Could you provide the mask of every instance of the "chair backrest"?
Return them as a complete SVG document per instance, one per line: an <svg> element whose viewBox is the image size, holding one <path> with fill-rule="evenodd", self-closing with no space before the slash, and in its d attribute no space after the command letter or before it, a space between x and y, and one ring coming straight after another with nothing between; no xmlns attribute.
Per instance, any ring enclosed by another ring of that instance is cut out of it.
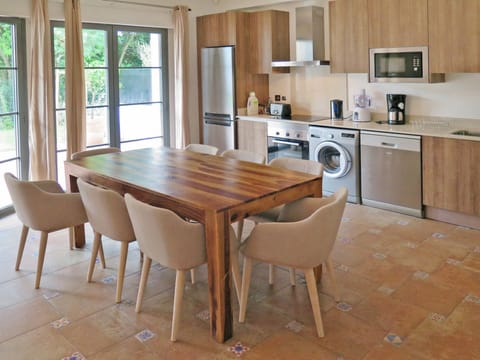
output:
<svg viewBox="0 0 480 360"><path fill-rule="evenodd" d="M302 159L286 158L275 158L268 164L271 166L288 169L289 170L297 171L307 173L314 175L323 175L323 165L319 162L311 160Z"/></svg>
<svg viewBox="0 0 480 360"><path fill-rule="evenodd" d="M71 156L71 160L77 160L86 157L90 156L103 154L120 152L121 151L119 148L113 147L108 147L104 148L99 148L86 150L74 153Z"/></svg>
<svg viewBox="0 0 480 360"><path fill-rule="evenodd" d="M224 157L245 161L261 164L265 164L265 156L257 153L244 150L236 149L225 150L220 156Z"/></svg>
<svg viewBox="0 0 480 360"><path fill-rule="evenodd" d="M61 229L67 226L72 226L82 224L87 220L79 194L65 194L59 185L53 181L24 181L20 180L10 173L5 173L4 178L15 210L18 218L24 225L35 230L44 231L53 231Z"/></svg>
<svg viewBox="0 0 480 360"><path fill-rule="evenodd" d="M173 212L167 209L155 207L137 200L131 194L126 194L125 199L139 246L146 256L158 262L163 265L174 269L183 270L187 270L202 264L206 261L206 252L204 226L199 223L191 223L184 220Z"/></svg>
<svg viewBox="0 0 480 360"><path fill-rule="evenodd" d="M285 219L285 214L296 210L302 212L302 216L307 216L300 221L290 222L260 223L255 227L247 241L246 254L259 252L268 253L268 260L276 264L299 268L313 268L323 263L328 257L335 242L345 206L348 192L346 188L341 188L327 200L323 198L305 198L284 206L278 219ZM269 238L269 241L256 241L255 237ZM291 206L296 207L291 210Z"/></svg>
<svg viewBox="0 0 480 360"><path fill-rule="evenodd" d="M90 223L94 231L106 236L112 239L122 241L130 241L135 240L135 236L128 212L125 203L124 198L118 193L112 190L102 188L88 183L79 178L77 182L81 197Z"/></svg>
<svg viewBox="0 0 480 360"><path fill-rule="evenodd" d="M219 149L214 146L203 144L190 144L185 147L185 150L193 152L207 154L212 155L216 155L218 154L218 150Z"/></svg>

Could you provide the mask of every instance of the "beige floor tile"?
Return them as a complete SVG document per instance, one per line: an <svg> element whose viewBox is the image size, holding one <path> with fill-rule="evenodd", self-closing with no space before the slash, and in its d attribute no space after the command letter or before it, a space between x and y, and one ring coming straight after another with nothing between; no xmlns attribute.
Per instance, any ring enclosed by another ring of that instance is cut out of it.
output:
<svg viewBox="0 0 480 360"><path fill-rule="evenodd" d="M475 271L480 273L480 252L472 252L463 260L462 265L464 267L469 269L470 270Z"/></svg>
<svg viewBox="0 0 480 360"><path fill-rule="evenodd" d="M471 360L480 358L480 341L476 338L463 331L450 326L427 319L416 329L411 333L401 346L406 350L410 352L430 359L443 360Z"/></svg>
<svg viewBox="0 0 480 360"><path fill-rule="evenodd" d="M472 294L480 297L480 273L458 266L448 264L444 264L440 269L430 275L429 280L434 283L453 288L464 294Z"/></svg>
<svg viewBox="0 0 480 360"><path fill-rule="evenodd" d="M462 260L470 253L470 249L468 247L461 244L453 241L448 238L438 238L430 237L425 240L418 248L419 250L428 252L437 256L444 260L450 258L458 260Z"/></svg>
<svg viewBox="0 0 480 360"><path fill-rule="evenodd" d="M17 278L17 279L8 281L0 284L0 308L7 307L19 303L27 301L42 296L42 291L34 288L34 281L35 277L31 275Z"/></svg>
<svg viewBox="0 0 480 360"><path fill-rule="evenodd" d="M421 308L395 299L388 295L377 293L373 293L368 299L353 307L351 314L365 321L366 323L374 325L384 330L389 333L393 333L399 336L404 337L410 333L410 331L420 324L428 314L428 311Z"/></svg>
<svg viewBox="0 0 480 360"><path fill-rule="evenodd" d="M477 338L478 341L480 341L480 335L479 331L480 327L480 298L474 298L470 301L468 301L468 296L467 299L458 305L455 309L446 320L445 324L450 327L457 330L465 332Z"/></svg>
<svg viewBox="0 0 480 360"><path fill-rule="evenodd" d="M448 233L447 238L452 241L465 246L473 250L476 247L480 246L480 230L471 229L463 227L455 227L455 229Z"/></svg>
<svg viewBox="0 0 480 360"><path fill-rule="evenodd" d="M369 260L353 268L351 271L360 275L376 283L378 283L385 287L392 289L396 289L410 277L413 272L411 267L393 263L388 259L378 259L372 256Z"/></svg>
<svg viewBox="0 0 480 360"><path fill-rule="evenodd" d="M425 280L411 278L406 282L392 294L392 297L400 301L418 306L430 312L446 316L451 313L456 306L460 303L465 296L466 295L451 287L446 287L432 282L427 279Z"/></svg>
<svg viewBox="0 0 480 360"><path fill-rule="evenodd" d="M428 357L425 357L418 353L414 354L410 353L401 347L397 347L387 343L388 344L382 344L373 348L362 360L435 360Z"/></svg>
<svg viewBox="0 0 480 360"><path fill-rule="evenodd" d="M421 250L417 248L411 248L407 246L403 246L397 247L393 247L387 254L389 258L392 262L412 268L412 270L419 270L430 273L436 270L441 267L444 263L444 259L426 251Z"/></svg>
<svg viewBox="0 0 480 360"><path fill-rule="evenodd" d="M421 242L430 237L436 233L446 233L453 230L455 227L453 225L425 219L421 219L409 217L383 228L384 231L402 237L405 241L416 242Z"/></svg>
<svg viewBox="0 0 480 360"><path fill-rule="evenodd" d="M360 247L352 246L348 244L342 244L337 242L335 245L331 255L332 260L337 263L345 265L351 267L357 266L367 261L372 257L373 251L369 249L364 249Z"/></svg>
<svg viewBox="0 0 480 360"><path fill-rule="evenodd" d="M58 330L49 325L45 325L0 344L0 359L26 359L61 359L77 351L75 347L67 341L64 337L59 334Z"/></svg>
<svg viewBox="0 0 480 360"><path fill-rule="evenodd" d="M115 307L112 307L96 313L90 316L74 322L67 326L60 328L59 332L85 356L87 357L128 338L140 331L132 322Z"/></svg>
<svg viewBox="0 0 480 360"><path fill-rule="evenodd" d="M32 300L4 308L0 309L0 331L0 342L7 340L47 324L62 317L47 301L42 298L37 298Z"/></svg>
<svg viewBox="0 0 480 360"><path fill-rule="evenodd" d="M304 338L288 331L282 331L271 337L248 351L241 357L247 359L261 359L292 360L290 359L301 360L310 360L314 359L331 360L338 360L337 354L327 349L321 347L315 340Z"/></svg>
<svg viewBox="0 0 480 360"><path fill-rule="evenodd" d="M129 360L133 359L138 360L156 360L160 358L161 354L156 352L149 348L134 337L129 337L129 338L121 342L115 344L109 347L104 350L92 355L87 358L90 360Z"/></svg>
<svg viewBox="0 0 480 360"><path fill-rule="evenodd" d="M333 309L323 317L323 321L325 333L325 337L318 340L318 344L336 353L341 354L347 358L352 359L361 359L376 345L383 342L383 339L386 334L384 330L367 323L347 313Z"/></svg>

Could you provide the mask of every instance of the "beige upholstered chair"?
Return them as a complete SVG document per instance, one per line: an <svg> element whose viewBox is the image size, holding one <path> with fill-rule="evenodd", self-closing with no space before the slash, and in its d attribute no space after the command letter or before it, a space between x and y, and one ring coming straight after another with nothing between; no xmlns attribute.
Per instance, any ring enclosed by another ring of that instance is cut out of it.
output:
<svg viewBox="0 0 480 360"><path fill-rule="evenodd" d="M219 149L214 146L203 144L190 144L185 147L185 150L189 151L194 152L212 155L216 155L218 154L218 150Z"/></svg>
<svg viewBox="0 0 480 360"><path fill-rule="evenodd" d="M104 154L111 153L121 152L120 148L114 147L106 147L102 148L89 149L71 154L71 160L78 160L82 158L91 156ZM102 243L100 241L99 254L100 259L103 269L106 265L104 254ZM74 241L73 236L73 232L72 234L70 230L70 240L71 244L70 245L72 250L74 246L73 241Z"/></svg>
<svg viewBox="0 0 480 360"><path fill-rule="evenodd" d="M121 302L125 270L127 258L129 243L135 240L135 236L123 196L114 191L102 188L88 183L79 178L77 182L87 215L94 232L94 240L87 278L87 282L91 282L95 265L95 261L101 244L102 235L121 242L120 262L117 273L116 303Z"/></svg>
<svg viewBox="0 0 480 360"><path fill-rule="evenodd" d="M90 156L103 154L120 152L121 151L119 148L115 147L107 147L103 148L98 148L86 150L74 153L71 156L71 160L77 160L86 157Z"/></svg>
<svg viewBox="0 0 480 360"><path fill-rule="evenodd" d="M252 261L258 261L300 269L304 271L313 312L318 336L323 337L324 333L314 272L314 268L325 263L330 276L334 285L335 300L339 300L337 289L331 262L329 258L337 235L347 198L347 192L346 188L342 188L329 198L305 198L286 205L281 211L279 217L279 222L271 223L261 223L257 225L240 249L244 256L244 266L241 295L239 322L245 322L246 308L252 268ZM292 222L280 222L286 219L296 219Z"/></svg>
<svg viewBox="0 0 480 360"><path fill-rule="evenodd" d="M261 154L249 151L237 149L232 149L224 151L221 155L221 156L229 158L237 159L238 160L256 163L260 164L264 164L265 162L265 156Z"/></svg>
<svg viewBox="0 0 480 360"><path fill-rule="evenodd" d="M152 259L165 266L176 270L176 277L171 335L170 341L175 341L180 319L181 307L185 281L185 272L207 262L204 226L199 223L186 221L173 212L167 209L155 207L139 201L129 194L125 194L125 200L130 216L140 249L144 252L144 259L136 306L136 312L140 311L142 304L143 296L151 265Z"/></svg>
<svg viewBox="0 0 480 360"><path fill-rule="evenodd" d="M271 161L269 165L275 167L316 175L323 175L323 165L318 162L310 160L289 158L276 158ZM256 215L251 216L247 219L254 221L256 224L266 222L273 222L277 221L279 215L284 205L281 205ZM269 283L273 285L274 279L274 269L273 265L269 265ZM290 268L290 282L293 287L295 284L295 270ZM241 233L238 237L241 238Z"/></svg>
<svg viewBox="0 0 480 360"><path fill-rule="evenodd" d="M29 229L41 231L41 236L40 241L35 284L35 289L39 288L45 255L46 247L49 233L58 230L83 224L87 221L87 216L81 199L79 194L65 193L58 183L54 181L20 181L15 176L10 173L5 173L4 178L12 200L17 215L23 225L17 256L15 270L19 270L20 265Z"/></svg>

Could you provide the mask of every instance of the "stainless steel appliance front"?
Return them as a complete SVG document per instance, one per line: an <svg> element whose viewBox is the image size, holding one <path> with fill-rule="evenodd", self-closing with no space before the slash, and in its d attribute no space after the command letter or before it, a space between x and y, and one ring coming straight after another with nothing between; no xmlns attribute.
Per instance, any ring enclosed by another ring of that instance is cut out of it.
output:
<svg viewBox="0 0 480 360"><path fill-rule="evenodd" d="M225 46L223 47L210 47L201 49L201 73L202 95L203 127L203 142L206 144L216 146L221 152L228 149L234 149L236 144L236 130L235 117L236 113L235 92L235 50L233 46Z"/></svg>
<svg viewBox="0 0 480 360"><path fill-rule="evenodd" d="M309 159L309 153L308 130L308 124L300 124L287 121L269 121L267 125L268 139L268 162L276 158L283 157L302 159Z"/></svg>

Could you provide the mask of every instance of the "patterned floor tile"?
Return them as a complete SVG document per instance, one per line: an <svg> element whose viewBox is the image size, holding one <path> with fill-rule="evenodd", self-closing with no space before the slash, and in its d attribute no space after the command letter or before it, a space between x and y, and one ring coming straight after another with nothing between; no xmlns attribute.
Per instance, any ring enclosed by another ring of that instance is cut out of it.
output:
<svg viewBox="0 0 480 360"><path fill-rule="evenodd" d="M86 359L80 352L76 352L68 356L62 358L62 360L86 360Z"/></svg>
<svg viewBox="0 0 480 360"><path fill-rule="evenodd" d="M296 333L299 333L305 326L301 323L297 321L294 320L290 322L285 326L287 329Z"/></svg>
<svg viewBox="0 0 480 360"><path fill-rule="evenodd" d="M147 329L146 329L144 330L143 330L139 333L135 335L135 338L141 342L145 342L152 339L156 334L151 331Z"/></svg>
<svg viewBox="0 0 480 360"><path fill-rule="evenodd" d="M234 345L229 347L228 350L229 351L236 355L238 357L239 357L247 351L251 349L239 342L238 342Z"/></svg>
<svg viewBox="0 0 480 360"><path fill-rule="evenodd" d="M403 339L399 336L393 333L390 333L385 336L384 340L389 343L395 346L399 346L403 343Z"/></svg>
<svg viewBox="0 0 480 360"><path fill-rule="evenodd" d="M50 323L53 328L57 329L61 328L70 324L72 322L68 319L66 318L63 318L56 320Z"/></svg>

